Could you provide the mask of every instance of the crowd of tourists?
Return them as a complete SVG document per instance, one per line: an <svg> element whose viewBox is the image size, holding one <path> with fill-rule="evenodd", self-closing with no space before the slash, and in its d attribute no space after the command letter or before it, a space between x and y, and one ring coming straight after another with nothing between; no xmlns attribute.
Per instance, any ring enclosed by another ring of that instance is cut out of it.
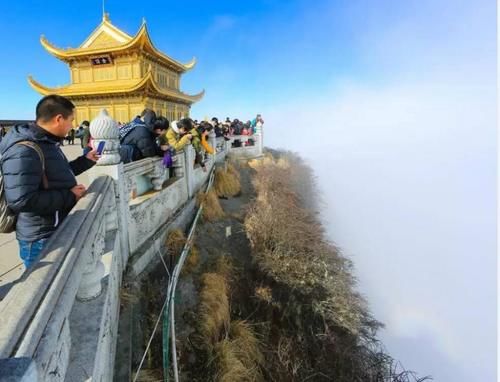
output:
<svg viewBox="0 0 500 382"><path fill-rule="evenodd" d="M146 108L141 114L137 116L130 122L125 124L119 123L120 155L123 164L149 157L162 156L167 167L171 167L172 156L190 143L195 150L196 156L195 163L205 169L206 154L212 154L216 151L208 142L208 136L213 133L217 137L223 137L228 140L235 136L252 136L264 122L260 114L251 121L244 123L237 119L232 120L228 118L223 122L219 122L217 117L207 120L201 121L185 118L171 122L165 117L157 116L155 112ZM81 138L81 144L85 154L94 148L88 121L83 121L79 127L76 136ZM241 139L234 139L232 144L235 148L244 145L254 145L255 141L251 138L247 138L244 144Z"/></svg>
<svg viewBox="0 0 500 382"><path fill-rule="evenodd" d="M76 130L73 126L75 105L69 100L59 95L50 95L41 99L36 107L36 123L13 126L1 139L0 146L0 233L8 233L15 229L20 251L20 256L27 269L37 261L46 242L86 191L86 186L77 183L76 176L91 168L99 158L95 143L90 131L90 123L84 120ZM233 146L251 145L255 142L251 137L261 128L264 122L260 114L245 123L237 119L221 122L215 117L210 120L200 121L184 118L177 121L170 121L164 117L158 116L152 110L146 109L129 123L119 124L120 156L122 162L127 163L150 157L161 156L165 167L172 168L172 157L191 143L195 151L195 163L199 165L206 171L205 164L208 155L215 153L215 147L210 146L209 139L210 134L232 141ZM79 138L83 154L72 162L67 160L60 147L65 140L70 144L74 144L75 138ZM239 139L234 136L249 136L245 139Z"/></svg>

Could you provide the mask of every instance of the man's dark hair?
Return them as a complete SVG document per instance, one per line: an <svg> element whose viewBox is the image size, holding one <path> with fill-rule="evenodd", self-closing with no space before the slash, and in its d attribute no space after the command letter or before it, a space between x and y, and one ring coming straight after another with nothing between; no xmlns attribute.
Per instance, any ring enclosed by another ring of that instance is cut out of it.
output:
<svg viewBox="0 0 500 382"><path fill-rule="evenodd" d="M49 95L42 98L38 103L36 107L36 121L46 122L58 115L62 115L65 120L73 113L75 106L71 101L64 97L57 95Z"/></svg>
<svg viewBox="0 0 500 382"><path fill-rule="evenodd" d="M154 123L154 125L153 129L156 130L156 129L167 130L169 127L169 123L168 119L162 116L159 116Z"/></svg>
<svg viewBox="0 0 500 382"><path fill-rule="evenodd" d="M90 125L89 121L85 120L81 123L81 126L84 126L89 127Z"/></svg>
<svg viewBox="0 0 500 382"><path fill-rule="evenodd" d="M188 118L184 118L184 119L179 120L177 124L179 128L183 128L187 131L189 131L193 129L193 125L192 121Z"/></svg>

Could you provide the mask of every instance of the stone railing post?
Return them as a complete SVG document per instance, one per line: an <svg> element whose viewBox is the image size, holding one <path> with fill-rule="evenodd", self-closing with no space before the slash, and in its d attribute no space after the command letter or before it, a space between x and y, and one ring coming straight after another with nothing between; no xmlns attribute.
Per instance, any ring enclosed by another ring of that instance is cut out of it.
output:
<svg viewBox="0 0 500 382"><path fill-rule="evenodd" d="M104 252L104 245L106 225L104 222L100 222L101 225L98 230L98 234L96 240L92 244L90 256L86 259L84 272L82 278L77 294L77 298L82 301L90 300L99 296L102 290L101 280L104 275L104 265L102 262L102 256ZM101 157L94 168L113 165L120 162L119 149L119 137L117 124L109 115L104 108L96 118L91 121L90 126L90 133L94 140L94 147L98 147L99 142L105 141L105 145ZM91 182L93 176L97 173L94 169L90 174Z"/></svg>
<svg viewBox="0 0 500 382"><path fill-rule="evenodd" d="M188 195L190 199L194 195L194 171L195 151L191 144L185 146L184 151L184 175L186 179L187 189Z"/></svg>
<svg viewBox="0 0 500 382"><path fill-rule="evenodd" d="M98 116L90 123L90 131L91 135L94 140L94 148L97 148L100 142L104 140L105 144L104 149L100 158L97 163L99 165L112 165L120 162L119 148L120 148L118 129L116 122L110 117L106 109L102 109Z"/></svg>
<svg viewBox="0 0 500 382"><path fill-rule="evenodd" d="M258 147L257 151L259 156L261 156L263 153L263 146L264 148L263 141L263 128L261 123L257 123L255 135L256 139L255 138L255 143Z"/></svg>
<svg viewBox="0 0 500 382"><path fill-rule="evenodd" d="M118 233L120 236L120 246L123 264L126 264L129 256L129 245L128 230L129 212L128 207L129 197L126 184L123 165L121 162L119 152L120 147L119 138L119 131L117 123L110 117L104 108L99 115L90 123L90 130L92 137L97 141L105 140L106 144L102 156L95 166L89 172L90 182L102 175L107 175L114 179L115 190L115 201Z"/></svg>
<svg viewBox="0 0 500 382"><path fill-rule="evenodd" d="M208 137L208 141L210 145L214 150L214 154L213 156L215 157L217 153L217 140L215 132L212 130L209 135Z"/></svg>

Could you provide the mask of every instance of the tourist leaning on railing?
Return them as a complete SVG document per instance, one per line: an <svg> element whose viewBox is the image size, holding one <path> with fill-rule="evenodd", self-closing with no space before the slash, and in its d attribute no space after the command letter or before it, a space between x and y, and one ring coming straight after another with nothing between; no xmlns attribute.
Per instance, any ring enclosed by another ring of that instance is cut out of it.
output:
<svg viewBox="0 0 500 382"><path fill-rule="evenodd" d="M186 145L190 143L193 138L192 134L188 133L191 127L190 125L183 123L183 119L179 121L174 121L170 124L170 128L167 131L166 136L168 144L177 151L183 150Z"/></svg>
<svg viewBox="0 0 500 382"><path fill-rule="evenodd" d="M145 109L140 117L123 126L119 129L120 147L120 156L123 163L127 163L149 157L157 156L159 153L157 148L153 131L154 121L156 120L156 116L152 110Z"/></svg>
<svg viewBox="0 0 500 382"><path fill-rule="evenodd" d="M87 155L68 162L59 145L72 127L74 106L68 99L55 95L50 95L43 98L36 106L36 123L16 126L9 131L0 144L1 164L4 186L4 197L9 209L17 215L16 236L19 242L20 256L27 268L36 262L47 240L57 228L76 203L86 192L85 186L77 183L76 176L93 166L98 157L95 151L90 151Z"/></svg>
<svg viewBox="0 0 500 382"><path fill-rule="evenodd" d="M209 144L207 140L208 136L212 130L213 128L212 124L209 122L204 122L206 123L202 123L198 129L201 139L201 145L205 151L209 154L214 154L214 148L212 148Z"/></svg>

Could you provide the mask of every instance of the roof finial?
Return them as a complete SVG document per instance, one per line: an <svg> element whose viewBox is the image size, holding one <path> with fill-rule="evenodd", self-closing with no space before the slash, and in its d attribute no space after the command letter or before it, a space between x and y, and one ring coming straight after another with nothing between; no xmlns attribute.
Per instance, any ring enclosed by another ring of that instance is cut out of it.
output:
<svg viewBox="0 0 500 382"><path fill-rule="evenodd" d="M102 17L103 21L109 21L109 13L105 12L105 0L102 0Z"/></svg>

